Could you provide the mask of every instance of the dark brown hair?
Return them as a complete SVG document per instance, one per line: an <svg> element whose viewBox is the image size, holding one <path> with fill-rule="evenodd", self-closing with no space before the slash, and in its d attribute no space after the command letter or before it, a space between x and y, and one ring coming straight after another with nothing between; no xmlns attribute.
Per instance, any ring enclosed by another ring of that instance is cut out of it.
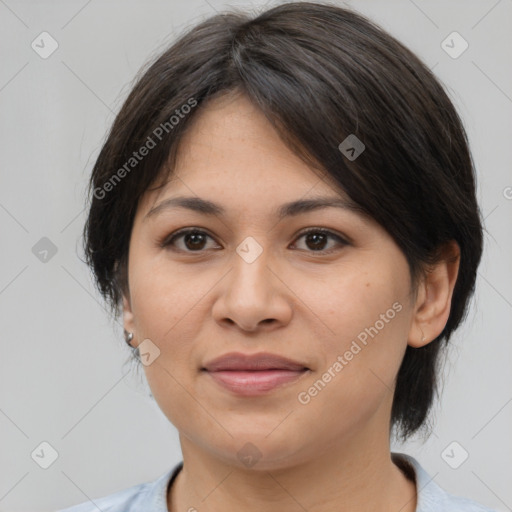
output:
<svg viewBox="0 0 512 512"><path fill-rule="evenodd" d="M119 316L123 291L128 294L127 261L130 236L139 199L153 184L164 183L172 172L179 141L199 110L218 95L237 91L246 95L273 124L285 143L311 166L323 172L392 236L407 258L413 283L439 258L443 244L454 239L460 247L460 266L448 321L440 336L420 349L408 346L398 374L390 422L404 439L425 425L436 389L438 353L466 314L482 251L481 217L475 195L475 173L465 130L453 105L435 76L411 51L368 19L352 11L325 3L294 2L282 4L252 17L237 10L210 17L188 31L144 69L117 116L95 164L90 181L90 211L84 230L85 254L99 289L115 315ZM364 143L366 149L352 161L338 147L351 133Z"/></svg>

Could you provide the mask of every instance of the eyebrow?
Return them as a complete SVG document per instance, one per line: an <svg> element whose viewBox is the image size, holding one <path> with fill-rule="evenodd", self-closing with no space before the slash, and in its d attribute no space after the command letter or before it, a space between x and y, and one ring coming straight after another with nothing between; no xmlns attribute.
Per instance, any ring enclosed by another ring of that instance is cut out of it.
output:
<svg viewBox="0 0 512 512"><path fill-rule="evenodd" d="M289 217L325 208L332 207L339 208L361 214L364 214L364 209L352 201L338 197L318 197L311 199L303 199L285 203L275 210L274 213L279 220ZM157 215L166 210L177 208L185 208L209 216L223 216L227 211L221 206L211 201L196 197L191 196L189 197L179 196L164 200L154 207L145 215L144 220Z"/></svg>

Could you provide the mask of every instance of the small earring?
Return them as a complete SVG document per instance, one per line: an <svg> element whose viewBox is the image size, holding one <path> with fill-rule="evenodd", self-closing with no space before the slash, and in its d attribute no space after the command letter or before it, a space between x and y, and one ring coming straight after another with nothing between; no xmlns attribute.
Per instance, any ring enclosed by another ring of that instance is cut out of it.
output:
<svg viewBox="0 0 512 512"><path fill-rule="evenodd" d="M127 332L125 329L124 334L126 343L131 347L131 341L133 340L134 334L131 332Z"/></svg>
<svg viewBox="0 0 512 512"><path fill-rule="evenodd" d="M426 341L426 338L421 328L420 328L422 335L421 341L422 343Z"/></svg>

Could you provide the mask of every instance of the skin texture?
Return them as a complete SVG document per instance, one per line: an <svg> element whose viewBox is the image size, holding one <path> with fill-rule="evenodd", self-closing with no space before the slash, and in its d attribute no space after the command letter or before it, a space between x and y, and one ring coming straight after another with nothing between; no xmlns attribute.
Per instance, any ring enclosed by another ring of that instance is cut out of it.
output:
<svg viewBox="0 0 512 512"><path fill-rule="evenodd" d="M214 100L199 115L181 143L176 169L164 188L146 193L138 206L129 248L129 296L124 296L124 329L134 333L133 347L148 338L160 349L160 355L144 368L151 391L163 412L179 431L184 465L167 497L169 511L237 511L368 511L373 510L411 512L416 508L416 488L390 459L389 422L395 378L408 343L417 348L435 338L442 330L448 318L459 263L441 262L430 271L413 291L406 258L387 232L373 220L349 209L327 208L279 220L273 211L284 202L321 196L343 197L343 193L292 153L283 143L261 112L242 95L232 95ZM270 352L299 361L311 370L298 380L258 397L242 397L222 388L200 369L210 359L232 351L248 353ZM360 333L374 324L397 302L402 307L352 359L305 405L298 400L298 394L308 390L348 349ZM144 219L148 210L165 199L180 195L198 196L224 206L226 215L207 215L182 208L170 209ZM246 237L253 237L264 250L254 262L248 264L235 250ZM208 234L198 242L183 236L166 248L158 244L177 230L189 227L200 229ZM331 237L316 243L299 232L307 228L323 228L350 240L346 245ZM254 466L246 467L237 454L249 442L262 454ZM457 245L446 248L457 254Z"/></svg>

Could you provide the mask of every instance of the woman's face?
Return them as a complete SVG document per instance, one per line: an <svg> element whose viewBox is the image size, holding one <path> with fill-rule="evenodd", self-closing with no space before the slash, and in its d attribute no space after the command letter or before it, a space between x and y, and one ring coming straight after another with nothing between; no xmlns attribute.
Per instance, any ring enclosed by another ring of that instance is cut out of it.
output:
<svg viewBox="0 0 512 512"><path fill-rule="evenodd" d="M132 232L129 255L129 301L125 298L125 329L135 332L134 346L144 341L140 351L148 383L158 404L186 442L226 462L241 465L252 454L262 468L276 468L318 457L350 441L355 448L365 440L387 439L394 382L407 344L415 308L407 261L388 233L374 221L345 206L298 210L281 218L277 211L287 203L321 198L348 199L285 147L264 116L243 97L216 99L200 113L181 145L176 168L166 187L146 194L139 205ZM222 373L232 387L221 385L218 374L202 370L214 358L233 352L248 354L269 353L291 359L308 370L293 373L280 371L281 384L274 387L276 371L265 371L266 384L243 384L248 373ZM213 214L174 205L147 213L168 199L180 196L213 202L220 210ZM202 233L181 235L164 247L173 233L188 227Z"/></svg>

